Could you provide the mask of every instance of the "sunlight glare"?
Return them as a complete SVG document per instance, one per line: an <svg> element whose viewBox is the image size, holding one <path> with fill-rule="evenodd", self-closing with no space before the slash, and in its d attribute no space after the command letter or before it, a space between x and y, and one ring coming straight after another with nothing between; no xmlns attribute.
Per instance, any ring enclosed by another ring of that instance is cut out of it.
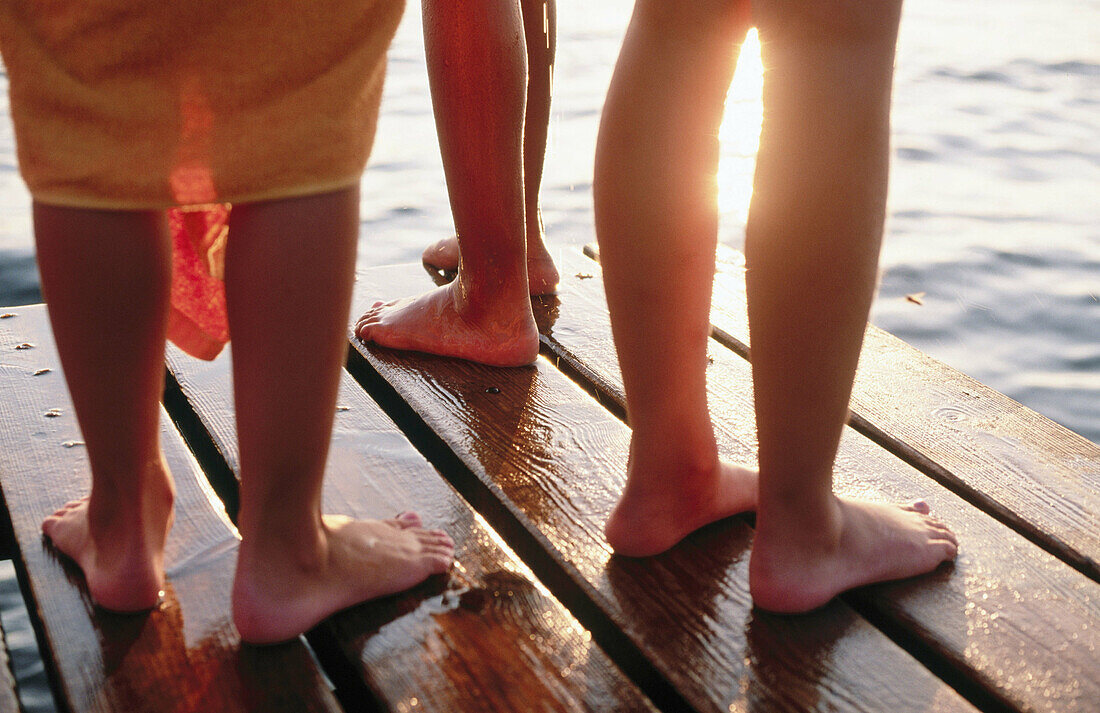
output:
<svg viewBox="0 0 1100 713"><path fill-rule="evenodd" d="M719 132L721 147L717 178L719 211L723 219L729 218L744 225L752 192L752 180L762 118L762 100L763 70L760 57L760 46L755 28L749 32L740 52L735 75L727 95L725 112Z"/></svg>

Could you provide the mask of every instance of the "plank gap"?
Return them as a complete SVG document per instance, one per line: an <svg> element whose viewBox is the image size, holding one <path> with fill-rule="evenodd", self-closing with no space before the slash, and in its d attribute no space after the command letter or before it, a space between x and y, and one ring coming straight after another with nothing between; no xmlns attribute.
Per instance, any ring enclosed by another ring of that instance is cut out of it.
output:
<svg viewBox="0 0 1100 713"><path fill-rule="evenodd" d="M32 592L29 574L26 568L26 563L22 555L11 558L19 590L34 636L38 656L42 663L48 686L50 698L56 711L70 711L65 697L63 681L45 629L43 618ZM0 492L0 503L11 527L10 512L2 492ZM14 542L14 530L12 530L12 537ZM18 545L14 544L15 549L18 550Z"/></svg>
<svg viewBox="0 0 1100 713"><path fill-rule="evenodd" d="M1036 528L992 497L966 482L907 443L876 426L858 412L850 409L848 424L859 433L911 466L1071 567L1094 581L1100 582L1100 564L1076 551L1058 537ZM711 337L718 343L751 363L750 350L743 342L719 327L712 325Z"/></svg>
<svg viewBox="0 0 1100 713"><path fill-rule="evenodd" d="M240 502L239 484L225 456L213 440L184 394L177 380L170 370L166 369L166 385L162 400L164 406L170 417L197 461L211 486L221 501L230 520L236 525Z"/></svg>
<svg viewBox="0 0 1100 713"><path fill-rule="evenodd" d="M1072 568L1095 581L1100 583L1100 564L1076 551L1060 539L1032 526L998 501L967 483L953 473L902 441L877 427L860 414L851 411L849 421L851 427L886 450L1006 526Z"/></svg>
<svg viewBox="0 0 1100 713"><path fill-rule="evenodd" d="M880 609L866 591L857 589L842 593L839 598L850 606L861 616L919 662L928 670L970 703L985 713L1019 713L1024 710L1014 705L992 688L982 685L980 680L972 677L972 672L965 666L938 651L895 619Z"/></svg>
<svg viewBox="0 0 1100 713"><path fill-rule="evenodd" d="M239 483L226 457L208 431L170 369L166 369L166 385L162 402L225 508L235 526L240 504L240 490ZM384 713L387 708L361 679L360 672L341 654L339 642L321 626L305 633L304 638L319 668L332 683L337 700L347 713Z"/></svg>
<svg viewBox="0 0 1100 713"><path fill-rule="evenodd" d="M920 480L928 476L954 498L985 516L997 526L987 533L975 523L973 529L979 540L1004 551L1020 551L1020 574L1009 568L1000 573L999 594L989 594L993 603L986 604L983 590L988 572L963 558L962 570L952 578L952 586L940 592L906 596L907 584L878 585L843 596L842 600L939 678L970 702L987 710L1070 710L1048 707L1057 705L1047 692L1043 698L1034 697L1028 673L1022 684L1008 673L1002 677L998 655L991 652L1002 646L1006 668L1009 662L1030 662L1040 670L1056 671L1054 665L1037 663L1055 646L1064 647L1055 656L1068 665L1074 655L1086 662L1089 644L1071 645L1061 627L1072 628L1085 635L1087 618L1096 619L1087 594L1073 596L1072 592L1087 592L1095 577L1077 567L1017 526L1008 516L998 517L998 509L1009 510L1003 502L982 494L982 499L969 497L949 482L942 482L918 464L890 447L889 439L873 437L874 426L861 416L854 416L851 425L868 443L904 463ZM610 331L606 323L606 306L599 325L594 325L593 306L602 299L589 282L564 281L563 300L582 299L583 308L562 309L555 324L559 338L550 340L556 357L572 353L573 360L589 361L589 368L599 373L599 378L619 392L622 382L615 383L616 368L600 369L611 349ZM1045 646L1030 617L1024 614L1010 596L1032 597L1044 610L1059 599L1049 596L1057 588L1079 604L1080 615L1059 622L1058 617L1036 614L1040 618L1045 616L1056 643ZM744 339L731 338L720 329L712 327L712 335L718 344L714 367L717 373L740 371L741 394L746 393L749 351ZM984 619L965 617L976 624L972 650L966 640L953 637L952 628L927 617L935 611L938 598L943 609L961 604L987 614ZM1066 682L1067 704L1091 699L1078 693L1092 677L1083 673L1091 668L1083 662L1079 680ZM596 330L602 331L600 353L590 349ZM1064 571L1050 571L1050 584L1044 583L1042 570L1050 568L1044 560ZM743 444L752 441L744 432L736 436ZM745 326L728 317L742 335ZM852 454L873 455L868 448ZM1005 584L1011 587L1011 596L1004 595ZM732 350L741 360L724 354ZM914 590L921 591L920 583L913 581ZM986 497L992 499L995 506L987 506ZM1037 646L1026 654L1024 646ZM717 371L724 363L728 368L721 372ZM585 250L590 259L595 251ZM892 591L903 595L893 599ZM991 537L1000 528L999 537ZM1040 575L1033 580L1030 572Z"/></svg>
<svg viewBox="0 0 1100 713"><path fill-rule="evenodd" d="M340 644L333 635L319 627L305 633L305 637L321 669L329 678L335 689L334 694L346 713L386 713L389 709L363 681L360 670L349 661L341 650Z"/></svg>
<svg viewBox="0 0 1100 713"><path fill-rule="evenodd" d="M610 413L625 424L629 425L625 402L621 401L601 380L581 363L556 351L551 342L545 335L540 334L540 354L544 356L563 374L590 396Z"/></svg>
<svg viewBox="0 0 1100 713"><path fill-rule="evenodd" d="M471 471L443 440L397 392L391 384L349 343L347 368L350 374L393 421L409 441L508 544L516 555L592 636L593 640L622 671L659 709L671 713L696 710L689 702L615 623L603 613L590 595L561 568L550 554L551 548L528 531L509 506L510 500L494 492Z"/></svg>
<svg viewBox="0 0 1100 713"><path fill-rule="evenodd" d="M1038 528L1001 503L911 446L905 441L876 426L853 408L850 412L849 425L855 430L914 468L1077 571L1095 581L1100 583L1100 563L1078 551L1071 545L1055 535ZM720 344L751 363L750 347L745 342L719 326L711 324L711 337ZM599 264L599 251L596 245L588 244L583 247L584 255ZM543 343L549 355L560 356L549 344ZM580 374L587 372L582 366L573 368Z"/></svg>
<svg viewBox="0 0 1100 713"><path fill-rule="evenodd" d="M871 599L857 590L843 593L840 598L854 609L872 625L923 665L934 675L976 707L989 713L1015 713L1019 710L991 689L970 678L965 669L935 650L910 631L878 610ZM625 404L613 385L608 383L569 352L555 347L554 341L540 334L542 353L563 373L617 417L627 424ZM718 328L712 328L712 336L722 344L747 360L748 347ZM755 529L755 513L733 516ZM716 333L724 334L732 344L724 342ZM867 422L853 412L852 419Z"/></svg>

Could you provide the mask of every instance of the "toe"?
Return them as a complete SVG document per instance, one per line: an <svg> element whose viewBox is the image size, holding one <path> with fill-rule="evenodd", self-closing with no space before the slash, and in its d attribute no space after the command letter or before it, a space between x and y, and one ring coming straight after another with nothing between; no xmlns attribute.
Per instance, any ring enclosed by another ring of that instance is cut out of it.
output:
<svg viewBox="0 0 1100 713"><path fill-rule="evenodd" d="M431 571L436 574L441 574L446 572L453 566L454 559L452 554L430 554L428 560L429 566Z"/></svg>
<svg viewBox="0 0 1100 713"><path fill-rule="evenodd" d="M453 542L449 535L440 530L418 530L417 533L418 540L424 545L433 545L438 544L453 547Z"/></svg>
<svg viewBox="0 0 1100 713"><path fill-rule="evenodd" d="M926 500L922 499L919 499L914 501L910 504L908 509L926 515L930 514L930 507Z"/></svg>
<svg viewBox="0 0 1100 713"><path fill-rule="evenodd" d="M411 511L406 511L399 514L390 521L401 529L418 528L422 526L422 520L418 513Z"/></svg>
<svg viewBox="0 0 1100 713"><path fill-rule="evenodd" d="M454 552L453 548L444 544L436 544L434 543L423 546L423 552L429 555L439 555L449 557L453 557Z"/></svg>
<svg viewBox="0 0 1100 713"><path fill-rule="evenodd" d="M87 502L87 498L82 498L68 502L56 511L55 514L60 515L76 509L83 505Z"/></svg>
<svg viewBox="0 0 1100 713"><path fill-rule="evenodd" d="M947 541L955 545L958 545L958 536L949 528L943 526L937 533L940 539Z"/></svg>
<svg viewBox="0 0 1100 713"><path fill-rule="evenodd" d="M924 518L925 524L930 528L937 531L950 531L950 528L942 521L931 516L925 515Z"/></svg>

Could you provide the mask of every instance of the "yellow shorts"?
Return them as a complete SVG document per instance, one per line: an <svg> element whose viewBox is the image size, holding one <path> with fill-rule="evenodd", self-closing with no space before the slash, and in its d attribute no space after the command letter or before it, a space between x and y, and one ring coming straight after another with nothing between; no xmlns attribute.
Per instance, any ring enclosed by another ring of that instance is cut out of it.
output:
<svg viewBox="0 0 1100 713"><path fill-rule="evenodd" d="M285 0L281 2L188 0L5 0L0 3L0 51L7 66L20 169L35 199L46 204L103 209L150 209L218 202L248 202L324 192L354 184L363 171L373 139L385 70L385 55L403 10L405 0Z"/></svg>

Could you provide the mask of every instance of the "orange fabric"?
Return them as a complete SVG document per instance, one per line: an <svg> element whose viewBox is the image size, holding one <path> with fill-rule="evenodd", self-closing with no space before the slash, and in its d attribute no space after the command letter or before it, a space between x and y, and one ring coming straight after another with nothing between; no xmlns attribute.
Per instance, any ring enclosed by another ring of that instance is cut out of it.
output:
<svg viewBox="0 0 1100 713"><path fill-rule="evenodd" d="M224 283L224 254L228 231L229 205L215 205L186 209L171 209L168 216L173 245L173 274L168 335L171 340L186 352L198 358L210 360L217 356L229 339Z"/></svg>
<svg viewBox="0 0 1100 713"><path fill-rule="evenodd" d="M10 102L21 172L35 200L46 204L84 208L126 210L200 206L169 211L174 253L169 337L188 353L210 360L229 339L222 274L230 204L324 193L357 183L373 142L385 70L385 55L404 8L404 0L233 0L224 2L205 0L0 0L0 49L9 77Z"/></svg>
<svg viewBox="0 0 1100 713"><path fill-rule="evenodd" d="M404 8L404 0L234 0L227 2L204 0L5 0L0 3L0 48L9 76L11 108L21 172L36 200L53 205L110 209L151 209L219 202L239 203L321 193L353 185L361 175L374 136L385 68L385 54Z"/></svg>

